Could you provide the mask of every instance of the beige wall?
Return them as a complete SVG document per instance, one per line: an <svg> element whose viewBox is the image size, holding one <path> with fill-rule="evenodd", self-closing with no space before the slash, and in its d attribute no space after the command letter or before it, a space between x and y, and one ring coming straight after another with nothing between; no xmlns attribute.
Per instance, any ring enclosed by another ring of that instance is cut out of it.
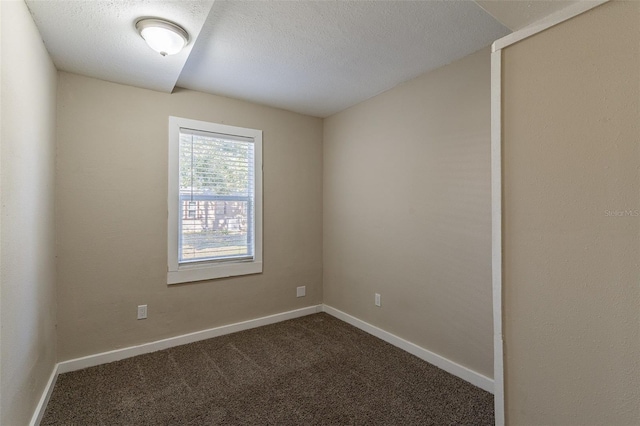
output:
<svg viewBox="0 0 640 426"><path fill-rule="evenodd" d="M612 2L505 49L503 54L504 184L504 311L507 421L513 425L640 425L640 216L640 2ZM616 211L631 210L632 216L615 217Z"/></svg>
<svg viewBox="0 0 640 426"><path fill-rule="evenodd" d="M322 297L322 120L232 99L178 89L172 95L110 83L67 73L60 73L58 91L58 152L56 185L58 253L59 359L65 360L321 303ZM166 285L167 257L167 181L168 119L171 115L263 130L264 200L264 273L256 275L171 286ZM148 303L148 320L136 320L136 306ZM307 285L307 297L296 299L296 286Z"/></svg>
<svg viewBox="0 0 640 426"><path fill-rule="evenodd" d="M0 5L1 15L1 94L0 205L0 309L1 315L0 352L1 360L0 383L1 403L0 425L22 425L27 424L51 374L56 360L56 344L54 204L56 70L45 49L39 34L24 2L11 2L1 1Z"/></svg>
<svg viewBox="0 0 640 426"><path fill-rule="evenodd" d="M493 377L490 202L490 57L487 49L411 81L325 120L324 161L324 302L332 306L489 377ZM382 307L373 306L375 292L382 294Z"/></svg>

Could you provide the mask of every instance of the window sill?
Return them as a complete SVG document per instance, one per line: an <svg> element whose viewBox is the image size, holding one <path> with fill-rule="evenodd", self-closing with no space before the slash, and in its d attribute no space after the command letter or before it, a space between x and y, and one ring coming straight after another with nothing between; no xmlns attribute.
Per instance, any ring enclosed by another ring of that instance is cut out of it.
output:
<svg viewBox="0 0 640 426"><path fill-rule="evenodd" d="M167 274L167 284L175 284L238 276L262 273L262 261L255 261L251 262L242 262L218 264L212 264L197 266L179 266L177 271L169 271Z"/></svg>

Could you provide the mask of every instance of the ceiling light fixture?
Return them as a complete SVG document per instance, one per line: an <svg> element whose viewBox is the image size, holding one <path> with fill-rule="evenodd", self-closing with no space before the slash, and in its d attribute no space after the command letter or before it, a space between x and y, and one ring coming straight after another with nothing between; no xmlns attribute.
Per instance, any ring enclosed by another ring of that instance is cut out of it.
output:
<svg viewBox="0 0 640 426"><path fill-rule="evenodd" d="M137 21L135 26L141 36L152 49L158 52L163 56L172 55L181 51L187 44L189 40L189 35L183 28L176 24L162 19L154 18L145 18Z"/></svg>

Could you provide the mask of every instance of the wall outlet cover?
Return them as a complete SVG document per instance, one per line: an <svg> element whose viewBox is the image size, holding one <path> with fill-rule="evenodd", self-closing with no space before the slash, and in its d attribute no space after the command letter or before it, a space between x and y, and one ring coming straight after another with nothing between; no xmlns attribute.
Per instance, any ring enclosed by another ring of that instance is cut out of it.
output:
<svg viewBox="0 0 640 426"><path fill-rule="evenodd" d="M138 320L147 318L147 305L139 305L137 311L137 318Z"/></svg>

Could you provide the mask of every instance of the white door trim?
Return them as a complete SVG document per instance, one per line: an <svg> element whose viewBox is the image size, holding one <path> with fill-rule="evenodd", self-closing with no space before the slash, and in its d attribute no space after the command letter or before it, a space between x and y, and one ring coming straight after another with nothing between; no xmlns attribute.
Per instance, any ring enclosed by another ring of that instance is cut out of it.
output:
<svg viewBox="0 0 640 426"><path fill-rule="evenodd" d="M504 383L502 314L502 173L501 150L502 136L501 127L502 123L501 116L501 50L491 53L491 183L492 227L492 282L493 304L494 350L494 388L495 424L500 426L505 424Z"/></svg>
<svg viewBox="0 0 640 426"><path fill-rule="evenodd" d="M523 28L495 41L492 46L492 52L496 52L508 46L534 35L583 13L603 4L610 0L582 0L569 6Z"/></svg>
<svg viewBox="0 0 640 426"><path fill-rule="evenodd" d="M495 422L497 426L504 426L506 413L505 407L503 315L503 284L502 245L503 241L502 202L503 181L502 176L502 148L503 144L502 131L502 49L570 19L605 3L610 0L585 0L574 4L520 30L514 32L494 42L492 46L491 61L491 181L492 215L492 280L493 302L494 340L494 388Z"/></svg>

